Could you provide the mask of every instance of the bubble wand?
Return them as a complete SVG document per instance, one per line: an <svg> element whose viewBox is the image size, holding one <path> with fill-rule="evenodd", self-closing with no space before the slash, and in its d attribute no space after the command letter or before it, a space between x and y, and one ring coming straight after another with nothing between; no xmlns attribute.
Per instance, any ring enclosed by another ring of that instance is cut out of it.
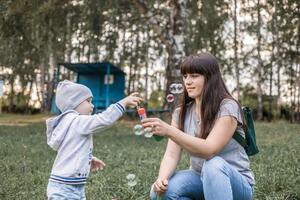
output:
<svg viewBox="0 0 300 200"><path fill-rule="evenodd" d="M140 118L140 120L142 120L146 118L147 118L147 116L145 108L144 108L137 106L137 111ZM154 139L157 141L159 141L163 139L163 136L155 135L153 135Z"/></svg>

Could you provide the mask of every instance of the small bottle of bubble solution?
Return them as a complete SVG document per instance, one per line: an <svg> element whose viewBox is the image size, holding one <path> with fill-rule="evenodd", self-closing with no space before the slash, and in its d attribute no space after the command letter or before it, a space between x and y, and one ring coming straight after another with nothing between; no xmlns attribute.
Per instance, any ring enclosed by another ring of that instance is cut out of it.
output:
<svg viewBox="0 0 300 200"><path fill-rule="evenodd" d="M147 118L146 110L143 108L137 107L137 111L140 118L140 120L142 120L146 118Z"/></svg>
<svg viewBox="0 0 300 200"><path fill-rule="evenodd" d="M147 116L145 108L137 107L137 111L140 118L140 120L147 118ZM163 136L155 135L153 135L154 139L157 141L159 141L163 139ZM144 135L146 136L146 134L149 135L151 138L152 134L153 133L148 133L148 130L147 132L146 130L147 133Z"/></svg>

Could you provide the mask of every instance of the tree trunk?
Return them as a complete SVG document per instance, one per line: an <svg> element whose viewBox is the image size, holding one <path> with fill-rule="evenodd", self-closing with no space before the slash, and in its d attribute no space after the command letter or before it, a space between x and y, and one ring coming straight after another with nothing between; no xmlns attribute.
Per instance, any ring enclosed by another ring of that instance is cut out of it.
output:
<svg viewBox="0 0 300 200"><path fill-rule="evenodd" d="M272 52L270 66L270 80L269 85L270 83L269 90L269 114L273 113L272 112L272 104L273 100L272 93L273 77L273 69L274 53L274 41L272 41Z"/></svg>
<svg viewBox="0 0 300 200"><path fill-rule="evenodd" d="M258 120L262 120L263 116L263 106L262 95L263 73L263 63L261 57L261 38L262 38L260 30L261 26L260 4L260 0L258 0L257 7L257 16L258 18L257 33L258 42L257 47L258 58L257 73L257 97L258 103L257 114L257 118Z"/></svg>
<svg viewBox="0 0 300 200"><path fill-rule="evenodd" d="M132 70L133 66L132 62L133 63L132 57L131 55L129 66L129 75L128 80L127 91L127 95L129 95L130 94L132 90L131 90L133 79Z"/></svg>
<svg viewBox="0 0 300 200"><path fill-rule="evenodd" d="M166 91L165 96L169 94L169 86L173 83L181 83L182 81L180 75L180 63L185 55L184 48L184 29L186 22L187 11L186 7L187 3L187 0L178 0L170 1L170 10L168 11L169 19L169 26L163 28L159 26L160 22L159 18L155 17L152 11L148 9L146 1L142 0L135 0L136 5L137 5L140 12L145 15L149 18L149 23L153 26L154 30L158 35L161 41L166 47L168 55L168 61L166 69L166 81L167 79L166 87ZM178 98L175 98L175 102L170 106L165 99L164 108L171 108L177 105Z"/></svg>
<svg viewBox="0 0 300 200"><path fill-rule="evenodd" d="M46 61L45 63L45 58L42 58L42 61L39 67L40 69L40 81L38 81L37 82L38 85L38 82L40 82L39 89L40 87L40 96L41 110L43 113L46 109L46 105L45 92L45 75L46 77L45 71Z"/></svg>
<svg viewBox="0 0 300 200"><path fill-rule="evenodd" d="M55 49L54 44L55 37L53 32L50 29L49 34L49 68L48 72L49 76L48 75L47 90L47 101L46 107L47 111L49 111L51 110L52 100L54 89L54 81L55 71L57 66L57 62ZM52 23L51 19L50 22L50 28L52 24Z"/></svg>
<svg viewBox="0 0 300 200"><path fill-rule="evenodd" d="M37 93L37 97L38 101L39 102L41 106L40 108L41 112L45 111L43 109L43 101L41 97L42 97L41 89L41 85L39 85L39 80L38 80L39 78L37 73L35 79L35 84Z"/></svg>
<svg viewBox="0 0 300 200"><path fill-rule="evenodd" d="M236 82L236 86L237 98L238 102L240 98L240 84L239 67L238 54L238 50L237 33L237 0L234 0L234 54L235 66Z"/></svg>
<svg viewBox="0 0 300 200"><path fill-rule="evenodd" d="M41 57L41 58L39 61L39 74L36 74L35 78L38 100L40 102L41 108L41 112L44 112L46 109L46 102L45 95L46 97L45 88L45 78L46 74L45 69L47 65L45 55L44 57L42 52ZM41 49L43 41L42 40L42 36L46 30L39 28L39 26L36 26L35 29L35 35L37 42L37 49Z"/></svg>
<svg viewBox="0 0 300 200"><path fill-rule="evenodd" d="M49 111L51 110L52 100L54 88L54 78L55 70L56 64L55 66L56 60L56 59L54 55L54 52L50 52L49 59L49 70L48 75L49 73L47 84L47 101L46 107L47 111Z"/></svg>
<svg viewBox="0 0 300 200"><path fill-rule="evenodd" d="M296 82L295 84L298 89L298 90L295 91L295 93L297 92L298 93L297 98L297 102L295 98L295 102L296 108L295 107L296 113L296 121L299 122L300 122L300 65L299 61L300 51L300 21L298 21L297 36L298 36L297 38L296 55ZM299 3L297 9L298 13L300 12L300 8Z"/></svg>
<svg viewBox="0 0 300 200"><path fill-rule="evenodd" d="M149 65L148 58L149 60L148 55L148 47L146 51L147 51L145 58L146 58L145 61L146 72L145 77L145 107L147 110L148 106L148 78L149 74L148 71Z"/></svg>
<svg viewBox="0 0 300 200"><path fill-rule="evenodd" d="M295 107L296 112L297 116L296 114L296 119L294 119L298 122L300 122L300 69L299 60L299 56L297 56L296 61L296 67L297 65L296 73L296 84L295 82L296 87L294 87L299 89L294 92L297 93L297 98L295 99L296 109ZM299 52L299 45L297 48L297 55Z"/></svg>
<svg viewBox="0 0 300 200"><path fill-rule="evenodd" d="M10 95L9 101L8 112L12 112L15 106L14 103L14 98L15 94L14 87L15 75L13 74L15 73L11 74L9 78L10 92L11 92Z"/></svg>
<svg viewBox="0 0 300 200"><path fill-rule="evenodd" d="M281 99L281 73L282 59L280 59L278 60L277 71L277 112L279 115L280 116ZM280 47L279 45L281 44L278 44L277 47L278 51L277 51L279 56L281 53Z"/></svg>
<svg viewBox="0 0 300 200"><path fill-rule="evenodd" d="M269 90L269 114L273 113L272 112L272 105L273 99L272 95L273 77L273 65L275 58L274 54L275 46L275 35L277 33L274 33L273 35L272 33L272 38L271 53L270 70L270 80L269 85L270 83ZM274 22L275 19L272 19L271 26L271 31L274 32L275 29ZM276 7L274 8L276 9ZM276 12L276 10L274 11Z"/></svg>
<svg viewBox="0 0 300 200"><path fill-rule="evenodd" d="M300 44L300 21L298 21L297 34L296 54L295 64L296 66L296 70L295 74L296 78L295 83L295 109L296 113L295 120L296 122L300 122L300 67L299 62L300 50L299 52ZM299 5L297 10L298 12L299 14L300 9ZM296 95L297 93L297 97Z"/></svg>
<svg viewBox="0 0 300 200"><path fill-rule="evenodd" d="M31 97L32 90L33 86L33 80L30 80L28 81L29 85L29 94L27 95L30 95L26 98L25 113L28 114L32 114L30 112L29 105Z"/></svg>
<svg viewBox="0 0 300 200"><path fill-rule="evenodd" d="M66 37L66 62L70 63L71 61L72 45L72 33L71 18L73 15L73 13L68 13L66 19L66 30L67 28Z"/></svg>
<svg viewBox="0 0 300 200"><path fill-rule="evenodd" d="M292 53L292 43L290 40L289 44L290 60L289 58L290 74L290 109L291 113L290 122L293 123L294 123L295 111L294 113L295 109L295 103L293 98L294 96L294 78L295 74L294 76L293 63L293 57L291 51Z"/></svg>

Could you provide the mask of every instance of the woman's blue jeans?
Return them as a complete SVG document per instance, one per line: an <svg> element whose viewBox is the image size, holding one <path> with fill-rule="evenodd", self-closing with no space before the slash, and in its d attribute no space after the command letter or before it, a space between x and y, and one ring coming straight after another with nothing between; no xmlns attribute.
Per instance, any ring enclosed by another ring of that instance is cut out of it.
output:
<svg viewBox="0 0 300 200"><path fill-rule="evenodd" d="M251 200L253 195L252 188L245 177L240 174L237 170L232 167L221 157L216 156L211 159L206 161L203 166L201 174L193 170L184 170L176 172L170 179L168 184L167 191L163 195L163 200L231 200ZM151 189L150 196L151 200L156 200L156 193Z"/></svg>

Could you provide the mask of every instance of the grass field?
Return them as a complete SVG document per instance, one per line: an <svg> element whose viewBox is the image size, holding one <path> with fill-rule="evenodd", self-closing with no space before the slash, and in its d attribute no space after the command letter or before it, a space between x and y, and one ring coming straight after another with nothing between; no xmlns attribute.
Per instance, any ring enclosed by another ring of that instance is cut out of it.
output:
<svg viewBox="0 0 300 200"><path fill-rule="evenodd" d="M154 181L158 171L159 163L164 151L166 140L160 142L142 137L135 136L132 131L133 122L120 121L110 129L94 136L94 155L105 161L108 167L103 171L95 173L91 173L86 189L87 199L92 200L96 199L105 200L110 200L114 199L123 200L144 200L149 199L148 196L150 185ZM55 152L50 149L46 144L45 128L44 123L28 122L24 122L23 126L10 126L8 122L0 117L0 124L5 121L0 127L0 200L9 200L46 199L46 189L48 177L55 157ZM256 123L258 142L261 151L258 155L251 158L251 166L256 176L255 199L278 200L300 200L300 125L293 125L283 122L275 123ZM131 173L135 174L137 178L137 185L131 188L127 184L126 176ZM188 160L185 154L178 168L182 169L188 167Z"/></svg>

